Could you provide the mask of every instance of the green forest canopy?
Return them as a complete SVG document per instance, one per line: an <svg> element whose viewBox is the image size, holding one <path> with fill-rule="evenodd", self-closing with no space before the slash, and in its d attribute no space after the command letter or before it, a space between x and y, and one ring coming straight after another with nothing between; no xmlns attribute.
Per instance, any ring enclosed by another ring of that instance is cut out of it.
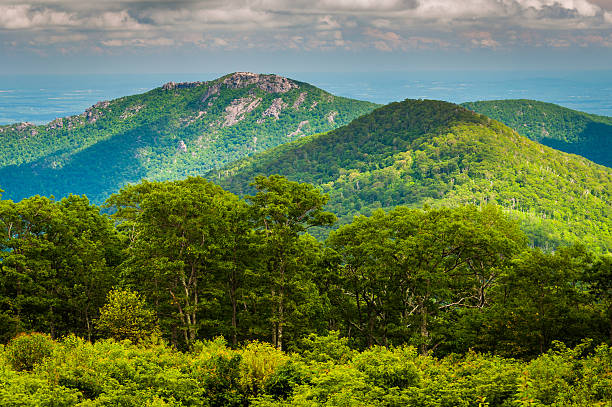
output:
<svg viewBox="0 0 612 407"><path fill-rule="evenodd" d="M581 155L596 163L607 166L612 168L612 117L594 115L570 109L554 104L531 100L519 99L521 100L501 100L470 102L462 104L462 106L501 122L512 128L520 134L530 139L564 152Z"/></svg>
<svg viewBox="0 0 612 407"><path fill-rule="evenodd" d="M324 244L309 236L308 229L332 224L336 217L323 209L328 198L313 186L275 176L255 178L253 194L244 200L201 178L162 182L144 182L124 188L108 200L114 221L82 197L71 196L58 201L34 196L17 203L0 199L0 328L6 345L0 348L0 401L2 405L83 406L117 404L166 406L411 405L421 406L604 405L611 403L612 351L612 256L595 254L583 246L558 247L553 253L530 247L517 224L497 205L378 210L337 229Z"/></svg>
<svg viewBox="0 0 612 407"><path fill-rule="evenodd" d="M408 100L382 107L334 131L297 140L237 162L222 170L210 172L207 176L234 193L244 194L250 192L249 181L256 175L281 174L293 180L312 183L330 196L327 208L340 218L340 224L349 223L354 215L371 213L378 208L391 208L397 205L407 205L412 207L496 203L512 216L519 219L532 242L537 245L553 247L563 242L581 242L607 252L612 246L612 232L609 221L612 216L612 169L592 163L584 158L563 153L529 140L500 123L447 102L420 100Z"/></svg>

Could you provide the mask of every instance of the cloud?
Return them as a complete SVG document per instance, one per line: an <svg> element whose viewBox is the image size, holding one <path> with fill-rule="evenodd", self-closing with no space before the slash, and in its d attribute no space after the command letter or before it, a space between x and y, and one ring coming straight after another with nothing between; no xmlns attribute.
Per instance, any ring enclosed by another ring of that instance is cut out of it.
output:
<svg viewBox="0 0 612 407"><path fill-rule="evenodd" d="M496 49L517 45L554 47L579 45L600 46L606 41L579 42L574 38L590 36L608 38L612 33L612 1L608 0L271 0L106 0L95 2L76 0L31 0L25 3L14 0L0 0L0 29L6 42L46 45L74 42L85 43L92 49L99 47L113 48L183 46L227 48L301 49L305 50L338 48L358 50L368 48L389 51L444 47L472 48L477 47ZM560 41L558 33L565 33L568 37Z"/></svg>
<svg viewBox="0 0 612 407"><path fill-rule="evenodd" d="M0 28L11 30L20 30L54 26L67 26L75 24L72 14L60 11L56 11L49 9L44 9L35 8L30 5L25 4L15 5L0 5Z"/></svg>
<svg viewBox="0 0 612 407"><path fill-rule="evenodd" d="M477 47L486 48L491 48L495 49L501 46L500 42L494 39L491 32L485 31L470 31L468 32L464 32L462 35L468 39L469 39L472 45Z"/></svg>
<svg viewBox="0 0 612 407"><path fill-rule="evenodd" d="M109 47L123 47L127 46L134 47L148 47L155 46L153 47L171 46L175 44L174 40L167 38L154 38L150 39L119 39L105 40L100 43L103 45Z"/></svg>

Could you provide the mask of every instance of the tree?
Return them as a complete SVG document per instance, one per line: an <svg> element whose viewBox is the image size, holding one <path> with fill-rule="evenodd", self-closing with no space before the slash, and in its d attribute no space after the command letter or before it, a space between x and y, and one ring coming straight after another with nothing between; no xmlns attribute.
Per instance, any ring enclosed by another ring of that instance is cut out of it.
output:
<svg viewBox="0 0 612 407"><path fill-rule="evenodd" d="M100 315L95 324L97 329L103 337L109 337L119 340L129 339L135 343L159 333L159 328L156 321L156 316L154 311L149 309L143 297L134 291L121 289L114 289L108 293L106 303L100 310Z"/></svg>
<svg viewBox="0 0 612 407"><path fill-rule="evenodd" d="M589 304L588 287L581 279L591 267L593 259L590 253L580 246L561 247L556 252L548 253L538 248L525 251L515 258L501 278L493 296L493 305L483 316L485 322L481 328L480 337L475 346L482 350L492 351L514 357L531 357L545 352L555 340L576 346L587 335L592 338L598 333L593 329L594 313Z"/></svg>
<svg viewBox="0 0 612 407"><path fill-rule="evenodd" d="M436 334L436 329L446 324L446 318L461 308L481 309L489 303L488 293L509 261L525 244L525 239L515 223L506 218L497 207L487 206L481 210L472 206L467 207L418 210L398 207L388 212L378 210L370 218L361 216L332 234L327 242L344 258L344 274L342 284L352 298L353 308L344 311L350 328L354 328L364 336L369 347L375 343L387 345L390 339L402 341L407 337L418 343L423 354L438 347L444 339Z"/></svg>
<svg viewBox="0 0 612 407"><path fill-rule="evenodd" d="M299 279L300 265L296 260L300 259L300 253L296 250L299 246L299 236L311 227L331 225L336 219L332 213L322 210L328 199L311 184L292 182L279 175L273 175L269 177L257 176L253 184L258 191L255 196L248 196L257 226L263 237L262 252L264 257L263 278L270 288L269 299L271 307L272 343L279 349L283 349L284 331L287 321L287 305L292 300L288 296L288 289L292 282Z"/></svg>
<svg viewBox="0 0 612 407"><path fill-rule="evenodd" d="M58 202L42 197L36 196L17 203L10 201L0 201L0 293L0 307L4 316L3 320L12 326L5 331L14 333L25 330L36 330L58 336L70 333L76 333L92 338L92 322L114 280L112 271L120 260L120 242L111 222L105 215L100 214L98 207L91 205L86 197L70 196Z"/></svg>
<svg viewBox="0 0 612 407"><path fill-rule="evenodd" d="M197 339L199 330L209 328L214 330L213 335L231 332L235 339L237 327L237 293L241 279L239 275L244 269L244 263L249 260L242 251L248 249L249 225L245 205L234 195L202 178L194 177L182 181L164 182L146 182L129 186L109 198L107 205L116 209L113 217L120 222L119 227L128 238L129 242L126 260L122 266L125 283L142 288L155 306L162 325L172 338L173 343L178 344L180 334L182 344L188 347ZM219 313L219 303L229 297L232 309L232 328L219 327L219 320L224 320L225 316Z"/></svg>
<svg viewBox="0 0 612 407"><path fill-rule="evenodd" d="M612 254L608 253L600 256L594 263L592 268L588 269L584 278L586 282L590 283L592 293L595 294L595 303L599 305L606 320L608 325L608 340L611 345L612 343Z"/></svg>

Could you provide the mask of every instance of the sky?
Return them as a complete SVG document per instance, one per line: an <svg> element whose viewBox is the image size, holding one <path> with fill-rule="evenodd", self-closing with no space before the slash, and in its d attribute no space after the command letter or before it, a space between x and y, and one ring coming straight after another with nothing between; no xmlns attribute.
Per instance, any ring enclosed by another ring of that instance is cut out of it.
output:
<svg viewBox="0 0 612 407"><path fill-rule="evenodd" d="M610 69L612 65L612 0L201 0L158 1L154 0L0 0L0 74L34 73L115 73L212 72L252 71L261 72L316 72L438 70L565 70Z"/></svg>

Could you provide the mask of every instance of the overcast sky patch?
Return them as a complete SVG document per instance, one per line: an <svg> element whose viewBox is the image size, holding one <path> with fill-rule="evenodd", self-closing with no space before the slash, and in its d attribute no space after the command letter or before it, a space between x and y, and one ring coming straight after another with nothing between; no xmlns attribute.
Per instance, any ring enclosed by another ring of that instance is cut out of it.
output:
<svg viewBox="0 0 612 407"><path fill-rule="evenodd" d="M285 50L330 52L335 50L366 53L370 51L388 53L425 49L454 50L486 49L501 52L527 47L556 49L599 48L610 50L612 31L612 0L292 0L207 0L203 1L109 0L105 1L43 0L22 1L0 0L0 50L5 53L17 50L43 56L96 53L131 53L135 49L172 47L176 50L209 49L232 51L258 49L281 52Z"/></svg>

